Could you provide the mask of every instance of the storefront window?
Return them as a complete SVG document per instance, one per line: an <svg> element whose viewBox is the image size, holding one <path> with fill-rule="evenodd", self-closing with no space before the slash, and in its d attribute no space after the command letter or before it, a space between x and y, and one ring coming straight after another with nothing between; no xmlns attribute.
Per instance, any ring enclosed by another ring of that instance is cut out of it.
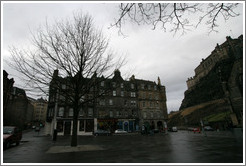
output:
<svg viewBox="0 0 246 166"><path fill-rule="evenodd" d="M79 127L79 131L84 131L84 120L80 120Z"/></svg>
<svg viewBox="0 0 246 166"><path fill-rule="evenodd" d="M59 121L58 123L57 121L57 132L63 132L63 121Z"/></svg>

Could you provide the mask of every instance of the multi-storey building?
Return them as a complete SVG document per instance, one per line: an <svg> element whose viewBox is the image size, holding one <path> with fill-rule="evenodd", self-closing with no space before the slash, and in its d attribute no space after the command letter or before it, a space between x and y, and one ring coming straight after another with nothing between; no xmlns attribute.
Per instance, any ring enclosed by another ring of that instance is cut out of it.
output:
<svg viewBox="0 0 246 166"><path fill-rule="evenodd" d="M158 84L154 83L156 82L148 81L135 79L138 86L138 101L140 116L140 125L144 125L151 128L152 129L157 129L162 130L166 125L166 121L168 117L167 112L166 99L166 95L165 86L161 85L159 77L158 78Z"/></svg>
<svg viewBox="0 0 246 166"><path fill-rule="evenodd" d="M91 134L93 130L102 129L111 130L112 132L117 129L122 129L131 132L139 130L139 126L144 124L156 128L163 128L167 117L166 97L165 92L165 87L161 85L159 80L158 84L148 81L135 79L133 75L129 81L122 80L120 70L115 70L113 78L108 79L102 78L95 78L101 80L99 85L91 88L97 89L97 93L103 94L93 100L92 100L80 108L78 119L78 135L87 134ZM72 135L73 117L73 107L68 101L65 96L60 95L54 87L51 80L47 116L47 121L46 126L50 127L50 135L55 127L58 131L58 135ZM56 70L53 77L59 78L62 87L66 88L66 78L62 78L58 77L58 71ZM95 91L91 90L84 98L85 99L93 98ZM143 91L148 94L149 98L142 98ZM140 87L144 84L148 89L143 89ZM143 102L146 102L146 107L143 107Z"/></svg>
<svg viewBox="0 0 246 166"><path fill-rule="evenodd" d="M30 100L34 107L33 119L36 123L37 122L44 124L46 120L47 109L48 105L48 101L44 99L42 97L36 100L34 99L30 99Z"/></svg>

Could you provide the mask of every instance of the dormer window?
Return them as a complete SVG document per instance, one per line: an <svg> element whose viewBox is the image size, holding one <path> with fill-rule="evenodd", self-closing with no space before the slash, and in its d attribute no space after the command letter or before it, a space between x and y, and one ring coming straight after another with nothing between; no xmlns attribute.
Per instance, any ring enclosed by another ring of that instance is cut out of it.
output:
<svg viewBox="0 0 246 166"><path fill-rule="evenodd" d="M134 84L131 84L131 89L134 89Z"/></svg>

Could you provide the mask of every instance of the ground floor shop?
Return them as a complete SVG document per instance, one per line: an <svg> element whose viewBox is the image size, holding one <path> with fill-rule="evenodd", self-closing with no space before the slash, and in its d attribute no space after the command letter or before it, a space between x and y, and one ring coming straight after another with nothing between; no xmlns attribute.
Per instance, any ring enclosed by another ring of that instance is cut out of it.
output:
<svg viewBox="0 0 246 166"><path fill-rule="evenodd" d="M94 118L92 119L78 119L77 130L77 134L80 135L88 135L92 134L94 130L100 129L105 130L109 130L113 133L116 129L121 129L128 132L134 132L139 130L139 126L138 121L135 120L137 119L116 119L112 118L106 119L100 119ZM56 130L58 136L59 135L72 135L73 124L73 120L71 119L57 119L56 122L52 121L52 122L46 124L50 131L47 131L47 134L53 135L54 130Z"/></svg>
<svg viewBox="0 0 246 166"><path fill-rule="evenodd" d="M141 119L140 125L141 127L144 126L144 128L148 131L152 130L157 129L160 131L164 131L167 130L167 124L165 120L155 119L156 120L150 119L143 119L142 121Z"/></svg>

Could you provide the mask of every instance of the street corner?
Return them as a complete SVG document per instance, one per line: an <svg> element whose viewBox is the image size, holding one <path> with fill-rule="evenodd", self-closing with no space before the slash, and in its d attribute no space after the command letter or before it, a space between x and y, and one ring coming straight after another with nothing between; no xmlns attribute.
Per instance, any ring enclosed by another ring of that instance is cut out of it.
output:
<svg viewBox="0 0 246 166"><path fill-rule="evenodd" d="M65 153L74 152L89 151L96 151L105 150L104 148L98 145L79 145L75 147L67 146L53 146L49 148L50 149L45 152L47 153Z"/></svg>

